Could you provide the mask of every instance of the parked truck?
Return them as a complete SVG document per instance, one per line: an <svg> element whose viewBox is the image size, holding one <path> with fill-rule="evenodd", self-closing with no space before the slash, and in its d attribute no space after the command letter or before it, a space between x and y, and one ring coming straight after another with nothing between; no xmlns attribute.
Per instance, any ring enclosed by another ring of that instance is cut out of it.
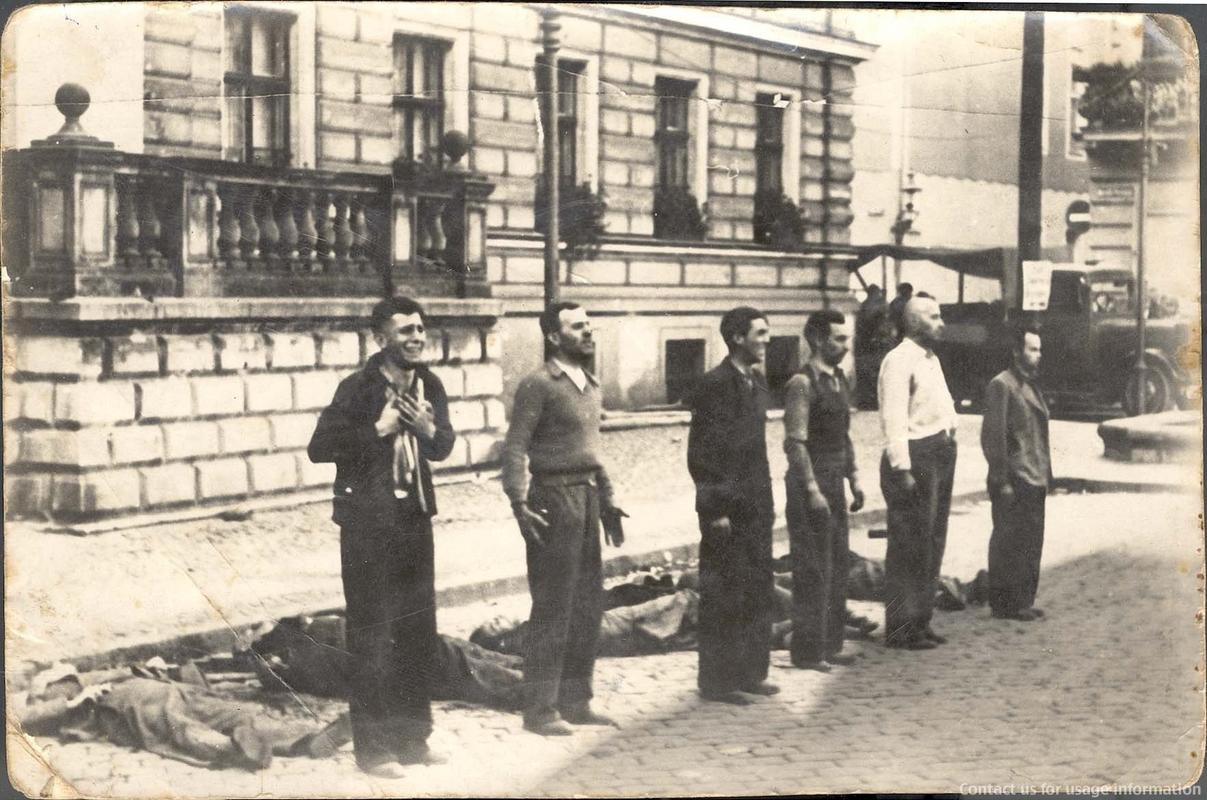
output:
<svg viewBox="0 0 1207 800"><path fill-rule="evenodd" d="M1051 403L1058 408L1084 408L1121 404L1128 415L1135 415L1139 409L1138 346L1135 279L1129 270L1070 264L1025 264L1022 276L1010 269L1002 279L1003 301L947 304L940 306L946 329L938 352L956 404L979 408L989 379L1011 364L1011 329L1018 322L1036 321L1041 325L1043 342L1040 383ZM1176 318L1153 318L1146 318L1144 411L1155 412L1185 405L1192 378L1183 364L1192 331L1188 321Z"/></svg>

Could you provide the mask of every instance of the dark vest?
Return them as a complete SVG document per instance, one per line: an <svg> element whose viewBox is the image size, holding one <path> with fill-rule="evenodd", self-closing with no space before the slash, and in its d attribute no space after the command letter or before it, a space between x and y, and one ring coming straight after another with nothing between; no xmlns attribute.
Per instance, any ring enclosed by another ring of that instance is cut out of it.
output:
<svg viewBox="0 0 1207 800"><path fill-rule="evenodd" d="M812 391L809 406L807 449L816 468L820 459L830 460L837 455L845 456L850 417L849 389L845 377L837 368L832 376L821 373L810 364L801 371L810 381Z"/></svg>

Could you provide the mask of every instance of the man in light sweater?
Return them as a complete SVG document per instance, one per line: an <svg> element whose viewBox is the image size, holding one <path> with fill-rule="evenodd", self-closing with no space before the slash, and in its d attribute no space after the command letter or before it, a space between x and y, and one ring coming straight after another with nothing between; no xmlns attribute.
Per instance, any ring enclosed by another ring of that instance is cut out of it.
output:
<svg viewBox="0 0 1207 800"><path fill-rule="evenodd" d="M574 303L560 302L548 306L539 319L548 357L544 365L521 382L515 395L510 426L504 443L502 481L525 543L532 605L524 672L526 701L524 728L542 735L570 735L570 725L612 725L614 721L591 709L593 669L602 611L601 522L608 542L617 547L624 541L620 518L627 515L614 504L611 482L598 456L602 405L597 379L587 369L595 352L590 319L584 309Z"/></svg>
<svg viewBox="0 0 1207 800"><path fill-rule="evenodd" d="M904 307L905 338L886 356L880 368L878 386L879 405L886 446L881 465L880 483L887 505L888 540L885 561L885 633L887 646L913 650L932 649L947 640L932 629L933 585L939 574L945 547L956 456L956 411L939 361L933 350L944 328L939 306L933 298L914 296Z"/></svg>

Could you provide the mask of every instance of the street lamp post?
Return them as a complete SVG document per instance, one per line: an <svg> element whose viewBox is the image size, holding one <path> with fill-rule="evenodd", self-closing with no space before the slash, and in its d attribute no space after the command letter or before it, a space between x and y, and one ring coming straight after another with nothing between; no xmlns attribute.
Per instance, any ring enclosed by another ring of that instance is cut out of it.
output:
<svg viewBox="0 0 1207 800"><path fill-rule="evenodd" d="M559 219L560 197L560 172L558 160L557 81L557 59L560 25L556 8L552 3L543 9L541 25L543 52L543 63L541 67L544 72L546 93L541 102L543 112L544 160L544 179L546 183L547 216L544 255L544 299L546 307L559 300L559 250L560 240Z"/></svg>
<svg viewBox="0 0 1207 800"><path fill-rule="evenodd" d="M904 202L899 209L897 216L890 229L894 242L898 247L903 244L906 234L911 230L918 216L914 203L914 198L922 189L915 184L915 175L912 171L908 173L905 185L900 190ZM901 281L902 259L897 255L894 259L894 289ZM885 289L887 294L889 289L886 285Z"/></svg>

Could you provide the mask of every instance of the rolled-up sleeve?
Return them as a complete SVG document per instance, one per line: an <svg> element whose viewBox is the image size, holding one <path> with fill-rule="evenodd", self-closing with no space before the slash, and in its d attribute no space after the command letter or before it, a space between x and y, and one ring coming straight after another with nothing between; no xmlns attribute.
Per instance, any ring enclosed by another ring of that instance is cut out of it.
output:
<svg viewBox="0 0 1207 800"><path fill-rule="evenodd" d="M909 453L909 410L912 363L900 353L890 353L882 363L878 384L878 391L882 429L886 444L886 452L890 467L895 470L909 470L912 466Z"/></svg>
<svg viewBox="0 0 1207 800"><path fill-rule="evenodd" d="M803 482L810 473L806 468L805 462L809 457L805 444L808 438L808 429L809 409L812 398L811 382L804 374L797 374L788 381L785 388L784 413L783 419L784 431L784 448L788 462L789 473L799 481Z"/></svg>

